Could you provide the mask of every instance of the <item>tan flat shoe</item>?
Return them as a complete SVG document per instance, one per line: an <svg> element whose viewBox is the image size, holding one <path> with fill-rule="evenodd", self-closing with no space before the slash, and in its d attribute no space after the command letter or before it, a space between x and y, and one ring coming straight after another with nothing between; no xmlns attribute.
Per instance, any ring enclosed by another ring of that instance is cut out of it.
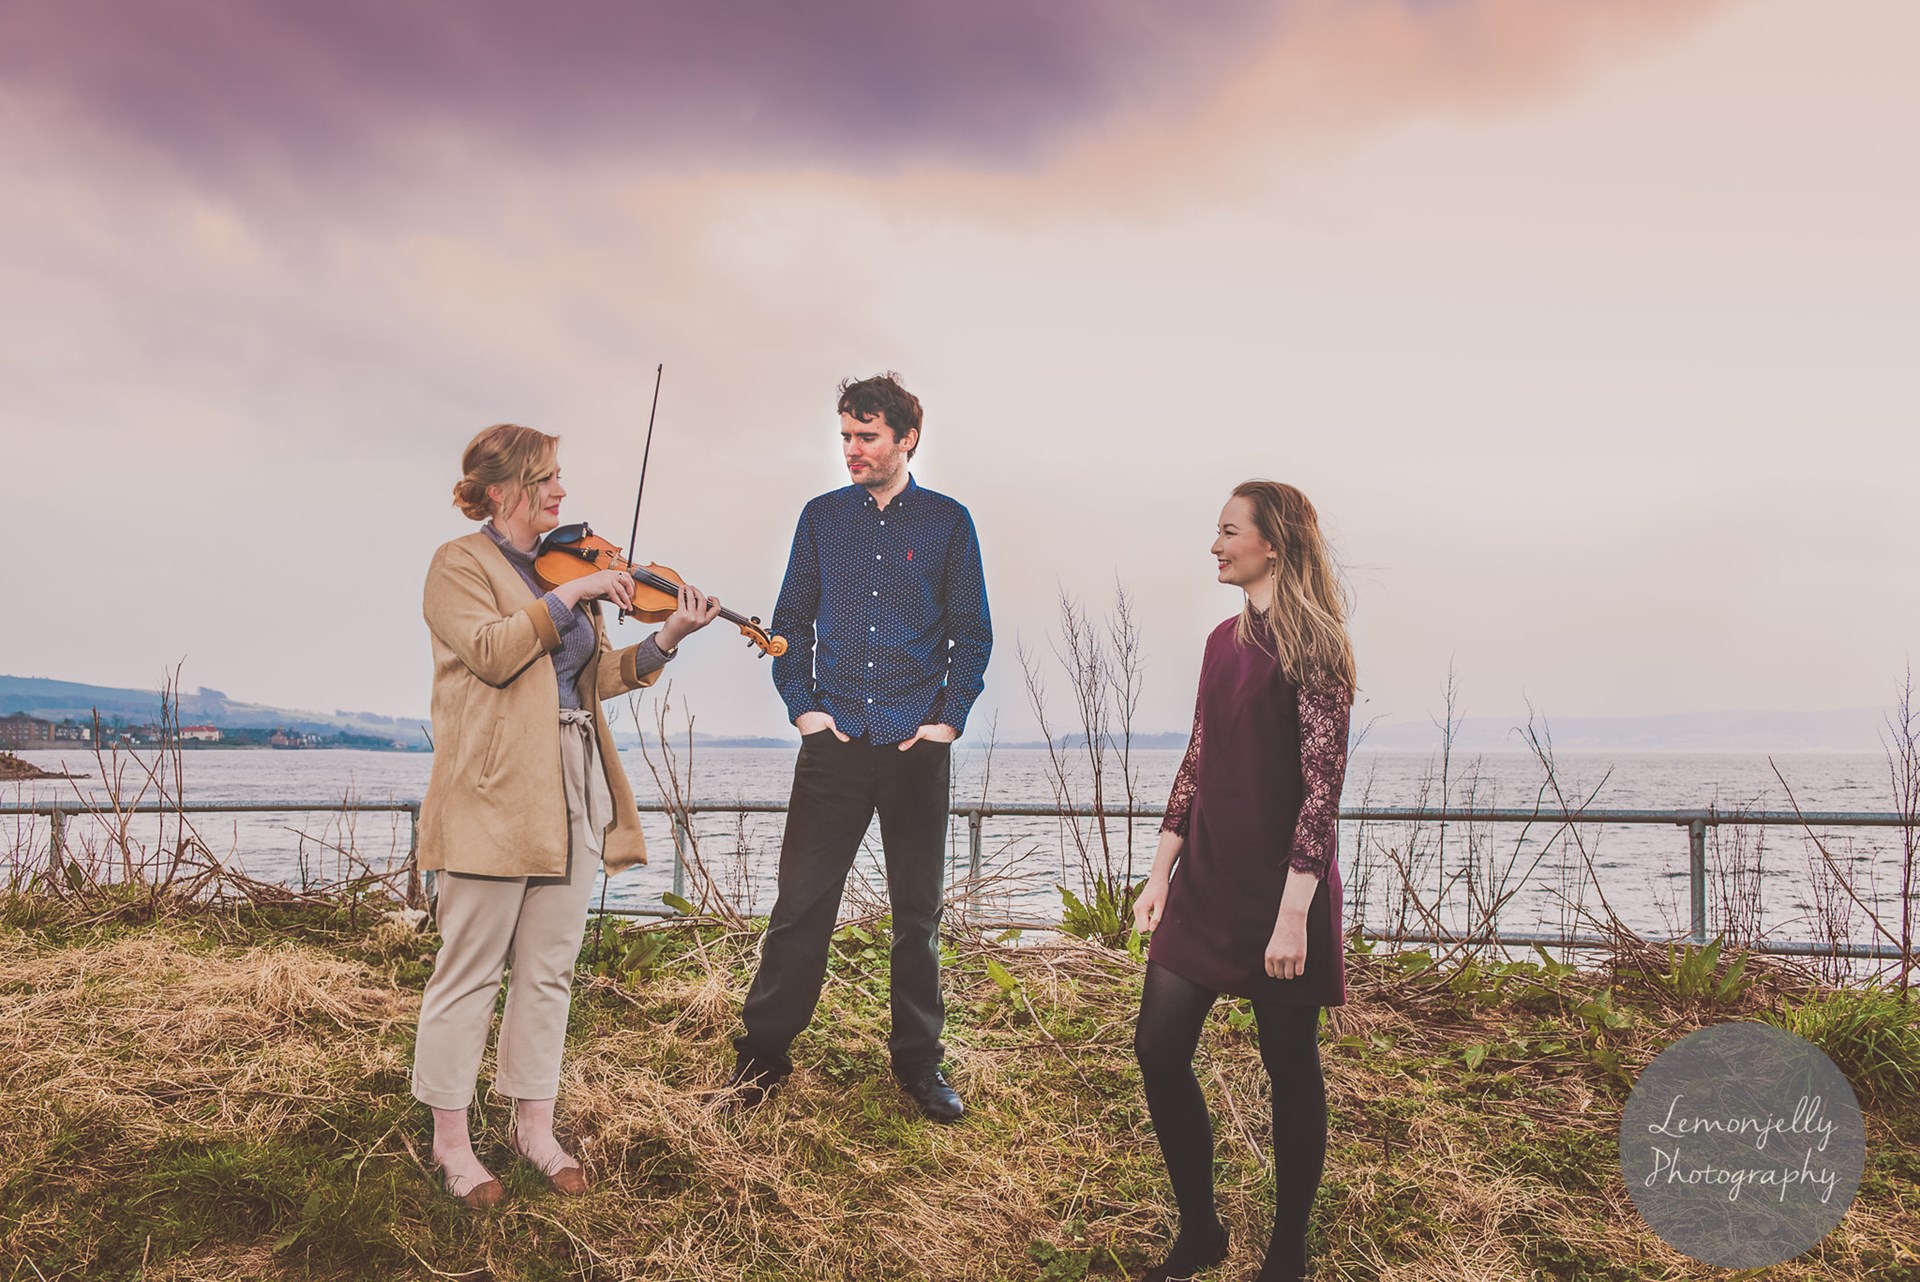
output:
<svg viewBox="0 0 1920 1282"><path fill-rule="evenodd" d="M581 1166L576 1164L545 1173L553 1190L561 1195L576 1196L588 1192L591 1186L590 1182Z"/></svg>
<svg viewBox="0 0 1920 1282"><path fill-rule="evenodd" d="M463 1192L458 1190L458 1182L448 1176L445 1182L447 1192L470 1209L482 1211L492 1209L505 1200L504 1185L496 1178L490 1178L475 1185Z"/></svg>
<svg viewBox="0 0 1920 1282"><path fill-rule="evenodd" d="M564 1154L557 1156L551 1168L541 1167L516 1147L516 1151L523 1160L535 1165L548 1180L551 1188L557 1193L568 1196L577 1196L590 1191L591 1184L583 1169L577 1161Z"/></svg>

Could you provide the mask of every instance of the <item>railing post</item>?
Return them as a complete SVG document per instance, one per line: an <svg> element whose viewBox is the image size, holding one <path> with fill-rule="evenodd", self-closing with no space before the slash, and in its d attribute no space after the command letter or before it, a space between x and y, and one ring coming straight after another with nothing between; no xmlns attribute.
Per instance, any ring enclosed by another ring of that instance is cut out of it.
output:
<svg viewBox="0 0 1920 1282"><path fill-rule="evenodd" d="M415 802L408 805L410 833L409 840L406 903L409 908L421 908L423 889L418 859L419 821L419 804Z"/></svg>
<svg viewBox="0 0 1920 1282"><path fill-rule="evenodd" d="M980 876L982 860L982 815L980 810L976 808L967 811L969 852L969 882L975 882Z"/></svg>
<svg viewBox="0 0 1920 1282"><path fill-rule="evenodd" d="M674 854L672 874L672 893L683 900L685 896L683 846L690 838L686 825L684 811L674 810L671 815Z"/></svg>
<svg viewBox="0 0 1920 1282"><path fill-rule="evenodd" d="M1688 824L1690 851L1689 871L1692 939L1697 946L1704 946L1707 941L1706 882L1706 819L1694 817Z"/></svg>
<svg viewBox="0 0 1920 1282"><path fill-rule="evenodd" d="M65 811L56 805L50 812L50 874L57 879L61 877L63 871L65 844Z"/></svg>

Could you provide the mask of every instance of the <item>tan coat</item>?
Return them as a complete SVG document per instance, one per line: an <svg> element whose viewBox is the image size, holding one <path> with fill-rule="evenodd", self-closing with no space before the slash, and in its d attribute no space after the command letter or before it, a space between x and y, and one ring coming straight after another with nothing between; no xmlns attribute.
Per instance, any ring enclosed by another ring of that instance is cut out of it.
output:
<svg viewBox="0 0 1920 1282"><path fill-rule="evenodd" d="M560 751L557 677L549 654L562 643L546 608L483 531L443 544L432 559L425 585L423 609L431 636L434 670L431 711L436 752L421 811L417 854L419 867L493 876L560 876L566 872L569 843ZM615 816L602 857L609 873L647 861L646 849L631 787L616 753L601 701L653 683L659 672L637 673L635 647L612 651L595 601L589 605L599 649L580 674L581 706L595 710L595 733Z"/></svg>

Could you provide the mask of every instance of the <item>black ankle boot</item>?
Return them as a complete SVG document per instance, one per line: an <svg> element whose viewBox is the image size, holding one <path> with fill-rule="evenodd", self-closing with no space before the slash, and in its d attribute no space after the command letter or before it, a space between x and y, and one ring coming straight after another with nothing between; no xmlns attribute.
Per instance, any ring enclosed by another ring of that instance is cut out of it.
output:
<svg viewBox="0 0 1920 1282"><path fill-rule="evenodd" d="M1228 1252L1228 1236L1224 1226L1217 1225L1212 1230L1191 1239L1184 1231L1176 1240L1166 1259L1139 1275L1136 1282L1184 1282L1195 1274L1223 1262Z"/></svg>

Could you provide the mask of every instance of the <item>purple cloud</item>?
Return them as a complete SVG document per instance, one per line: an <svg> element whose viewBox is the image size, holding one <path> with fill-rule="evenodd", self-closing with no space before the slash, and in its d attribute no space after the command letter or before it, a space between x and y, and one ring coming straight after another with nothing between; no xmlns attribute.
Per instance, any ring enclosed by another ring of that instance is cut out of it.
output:
<svg viewBox="0 0 1920 1282"><path fill-rule="evenodd" d="M808 4L793 0L568 0L538 5L509 0L330 0L316 4L189 0L103 6L60 0L0 0L0 73L11 96L52 101L214 180L260 170L328 174L407 162L421 137L561 155L639 155L723 168L772 162L872 169L920 159L1014 165L1115 112L1199 92L1258 44L1274 22L1274 6L1252 0L1175 7L1160 0L862 0Z"/></svg>

